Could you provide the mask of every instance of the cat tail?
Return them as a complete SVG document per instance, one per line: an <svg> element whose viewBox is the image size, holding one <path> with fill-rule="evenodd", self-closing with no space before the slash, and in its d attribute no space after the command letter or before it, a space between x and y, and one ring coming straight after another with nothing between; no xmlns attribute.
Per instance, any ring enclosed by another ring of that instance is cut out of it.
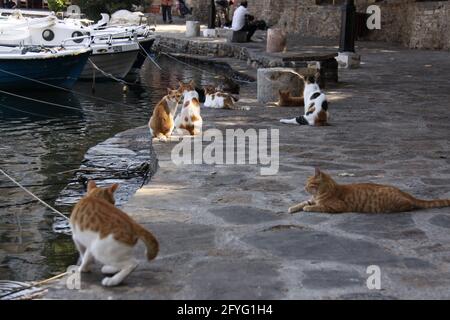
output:
<svg viewBox="0 0 450 320"><path fill-rule="evenodd" d="M450 207L450 199L448 200L424 200L414 199L414 205L421 209L440 208L446 207Z"/></svg>
<svg viewBox="0 0 450 320"><path fill-rule="evenodd" d="M139 239L143 241L147 249L147 253L146 254L149 261L155 259L159 251L159 244L157 240L152 233L147 230L143 227L138 224L137 223L134 227L136 235L140 238Z"/></svg>

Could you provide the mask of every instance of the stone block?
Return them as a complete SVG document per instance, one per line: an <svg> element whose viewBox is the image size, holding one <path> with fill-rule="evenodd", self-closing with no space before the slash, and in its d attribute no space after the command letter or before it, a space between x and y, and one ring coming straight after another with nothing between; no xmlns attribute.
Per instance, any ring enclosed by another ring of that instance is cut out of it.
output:
<svg viewBox="0 0 450 320"><path fill-rule="evenodd" d="M198 37L200 36L200 22L198 21L186 21L186 36L187 38Z"/></svg>
<svg viewBox="0 0 450 320"><path fill-rule="evenodd" d="M339 68L344 68L349 69L358 68L360 65L360 55L353 52L339 52L339 54L336 58L337 63L338 61Z"/></svg>
<svg viewBox="0 0 450 320"><path fill-rule="evenodd" d="M257 97L259 102L262 103L276 102L279 98L279 90L290 90L293 96L301 96L302 94L303 82L298 73L289 68L272 68L266 69L262 68L258 69L257 78Z"/></svg>

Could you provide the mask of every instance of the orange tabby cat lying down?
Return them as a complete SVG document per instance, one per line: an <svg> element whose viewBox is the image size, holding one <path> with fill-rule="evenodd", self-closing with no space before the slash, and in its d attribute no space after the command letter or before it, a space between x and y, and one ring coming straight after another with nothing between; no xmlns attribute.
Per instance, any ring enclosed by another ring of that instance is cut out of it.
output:
<svg viewBox="0 0 450 320"><path fill-rule="evenodd" d="M114 206L115 202L114 193L118 188L117 184L107 188L98 188L94 181L89 181L87 195L78 202L71 215L70 224L72 229L73 239L82 259L80 272L88 272L92 263L96 260L103 264L102 273L114 275L110 277L105 277L102 281L103 286L115 286L119 284L137 267L138 263L133 257L133 249L140 238L147 247L147 260L152 260L157 256L159 248L158 242L154 236L125 213Z"/></svg>
<svg viewBox="0 0 450 320"><path fill-rule="evenodd" d="M420 200L394 187L374 184L361 184L339 185L328 175L317 169L315 175L309 178L306 185L305 190L313 196L311 200L303 202L293 207L289 208L289 213L293 213L301 211L310 212L337 213L351 212L368 213L388 213L412 211L412 210L445 207L450 206L450 200Z"/></svg>
<svg viewBox="0 0 450 320"><path fill-rule="evenodd" d="M281 107L298 106L304 106L304 97L299 97L291 96L291 94L290 90L279 90L279 100L276 104L276 105Z"/></svg>

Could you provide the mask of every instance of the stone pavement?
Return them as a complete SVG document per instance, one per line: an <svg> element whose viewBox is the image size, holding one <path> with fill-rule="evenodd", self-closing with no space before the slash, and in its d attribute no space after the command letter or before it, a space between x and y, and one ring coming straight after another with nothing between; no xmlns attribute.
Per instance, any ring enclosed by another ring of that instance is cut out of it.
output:
<svg viewBox="0 0 450 320"><path fill-rule="evenodd" d="M139 191L126 206L125 210L155 233L160 240L161 252L155 261L145 263L142 245L136 254L142 262L121 287L106 290L100 286L101 274L97 271L83 277L82 291L71 291L66 289L63 281L51 285L47 298L66 299L363 299L450 298L450 208L395 214L347 214L335 215L311 213L287 214L288 207L308 197L302 187L316 165L333 175L340 183L369 182L391 184L422 198L450 198L450 131L449 90L450 52L414 51L372 43L359 43L363 64L359 70L340 70L340 84L326 89L330 100L331 126L318 128L280 125L280 117L292 117L302 113L302 108L270 108L256 104L256 83L243 87L241 105L252 106L250 111L203 110L205 127L220 129L280 129L280 170L276 176L260 176L260 166L240 165L189 165L177 166L170 161L170 154L175 143L154 144L161 166L151 183ZM368 290L366 269L370 264L381 267L381 290ZM142 136L147 129L137 129Z"/></svg>

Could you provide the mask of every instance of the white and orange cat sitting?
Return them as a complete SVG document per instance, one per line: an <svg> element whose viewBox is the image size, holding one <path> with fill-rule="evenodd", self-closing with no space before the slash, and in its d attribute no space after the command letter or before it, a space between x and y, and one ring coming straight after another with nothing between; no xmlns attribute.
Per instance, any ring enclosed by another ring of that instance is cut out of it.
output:
<svg viewBox="0 0 450 320"><path fill-rule="evenodd" d="M174 90L167 88L167 95L158 103L153 112L153 114L148 124L152 138L158 139L161 141L165 141L170 138L174 130L175 126L174 118L178 108L179 103L182 97L182 93L178 90Z"/></svg>
<svg viewBox="0 0 450 320"><path fill-rule="evenodd" d="M98 188L94 181L89 181L86 196L79 201L72 211L70 222L74 242L80 254L81 259L80 272L89 272L92 264L96 261L103 265L101 272L113 276L102 279L102 286L115 286L119 284L137 267L138 263L133 256L133 250L139 239L143 241L147 249L147 260L152 260L158 255L159 245L153 234L137 223L123 211L115 207L114 193L118 187L117 183L108 188Z"/></svg>
<svg viewBox="0 0 450 320"><path fill-rule="evenodd" d="M175 118L175 126L179 134L185 134L193 136L200 134L202 132L203 122L201 115L200 102L198 93L195 89L195 83L196 82L192 81L188 83L180 82L180 86L179 91L183 96L183 105L179 115Z"/></svg>

